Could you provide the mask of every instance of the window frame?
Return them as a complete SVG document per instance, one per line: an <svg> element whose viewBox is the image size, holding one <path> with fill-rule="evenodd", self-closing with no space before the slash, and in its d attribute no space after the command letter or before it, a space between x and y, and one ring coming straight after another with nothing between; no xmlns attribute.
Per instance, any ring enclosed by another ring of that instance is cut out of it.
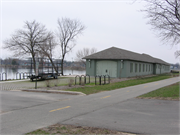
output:
<svg viewBox="0 0 180 135"><path fill-rule="evenodd" d="M139 72L141 72L141 64L139 64Z"/></svg>
<svg viewBox="0 0 180 135"><path fill-rule="evenodd" d="M130 63L130 73L133 73L133 63Z"/></svg>
<svg viewBox="0 0 180 135"><path fill-rule="evenodd" d="M137 71L137 63L135 63L135 74Z"/></svg>

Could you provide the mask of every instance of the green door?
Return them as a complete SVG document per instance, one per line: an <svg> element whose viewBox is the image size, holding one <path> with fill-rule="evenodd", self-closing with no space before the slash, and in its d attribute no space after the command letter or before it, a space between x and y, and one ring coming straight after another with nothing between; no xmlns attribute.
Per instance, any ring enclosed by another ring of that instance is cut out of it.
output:
<svg viewBox="0 0 180 135"><path fill-rule="evenodd" d="M117 62L113 61L97 61L96 66L96 75L109 75L111 77L117 77Z"/></svg>

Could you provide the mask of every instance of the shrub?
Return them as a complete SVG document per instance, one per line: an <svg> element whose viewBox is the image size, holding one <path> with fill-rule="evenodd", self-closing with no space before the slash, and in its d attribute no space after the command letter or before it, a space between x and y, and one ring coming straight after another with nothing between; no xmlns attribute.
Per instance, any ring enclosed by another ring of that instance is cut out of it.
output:
<svg viewBox="0 0 180 135"><path fill-rule="evenodd" d="M56 79L52 82L55 84L53 85L57 87L59 82L59 81L60 80Z"/></svg>
<svg viewBox="0 0 180 135"><path fill-rule="evenodd" d="M74 80L73 79L69 79L69 81L68 86L71 87L74 82Z"/></svg>
<svg viewBox="0 0 180 135"><path fill-rule="evenodd" d="M47 80L45 81L46 87L50 87L50 82L51 81Z"/></svg>
<svg viewBox="0 0 180 135"><path fill-rule="evenodd" d="M81 85L84 86L85 86L84 80L81 80Z"/></svg>

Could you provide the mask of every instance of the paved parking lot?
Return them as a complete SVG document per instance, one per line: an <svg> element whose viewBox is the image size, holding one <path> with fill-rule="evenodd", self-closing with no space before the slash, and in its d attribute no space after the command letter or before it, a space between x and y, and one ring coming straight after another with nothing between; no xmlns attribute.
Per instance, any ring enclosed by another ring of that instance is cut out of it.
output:
<svg viewBox="0 0 180 135"><path fill-rule="evenodd" d="M66 124L71 124L81 126L92 126L117 130L119 131L136 133L145 134L179 134L179 101L148 100L138 99L133 98L138 96L168 85L172 84L179 81L179 78L171 78L160 81L143 84L114 90L110 91L102 92L85 96L53 94L28 92L16 91L0 91L2 97L1 104L2 108L1 119L1 134L24 134L28 132L57 123Z"/></svg>
<svg viewBox="0 0 180 135"><path fill-rule="evenodd" d="M33 81L33 82L28 79L24 80L20 80L10 81L0 81L0 91L3 90L18 90L24 88L28 89L29 88L35 88L35 81ZM50 85L54 85L55 83L62 84L67 84L67 80L68 82L69 78L62 78L60 79L53 79L41 81L37 81L37 87L45 87L47 82L48 80L50 84Z"/></svg>
<svg viewBox="0 0 180 135"><path fill-rule="evenodd" d="M0 84L0 90L17 90L23 88L31 88L35 87L35 82L32 82L28 80L21 80L19 81L1 81ZM38 81L38 86L40 86L45 85L41 82L39 83Z"/></svg>
<svg viewBox="0 0 180 135"><path fill-rule="evenodd" d="M149 135L150 134L162 134L175 135L179 135L179 122L180 124L179 117L179 101L175 101L146 99L139 99L134 98L121 102L120 102L104 108L79 116L63 122L61 123L60 121L60 124L81 126L96 127L101 128L106 128L119 131L141 134Z"/></svg>
<svg viewBox="0 0 180 135"><path fill-rule="evenodd" d="M78 97L80 97L77 95L73 96L75 95L61 94L46 93L28 92L24 92L16 90L14 90L9 91L0 91L1 100L0 105L0 113L3 113L16 110L24 109L29 108L34 106L38 106L50 103L55 102L63 101L71 99Z"/></svg>

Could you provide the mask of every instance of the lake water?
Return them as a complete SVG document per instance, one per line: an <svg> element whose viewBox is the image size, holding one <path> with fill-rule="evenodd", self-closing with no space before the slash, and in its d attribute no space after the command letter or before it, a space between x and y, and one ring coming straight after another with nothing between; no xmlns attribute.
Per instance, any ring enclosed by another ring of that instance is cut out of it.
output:
<svg viewBox="0 0 180 135"><path fill-rule="evenodd" d="M23 72L25 75L29 75L27 74L31 72L31 70L29 69L17 69L19 68L15 69L9 68L0 67L0 80L5 80L6 77L5 76L7 73L7 79L19 79L20 76L19 76L21 72L21 78L23 78ZM86 71L85 70L79 71L81 70L64 70L64 75L85 75Z"/></svg>

